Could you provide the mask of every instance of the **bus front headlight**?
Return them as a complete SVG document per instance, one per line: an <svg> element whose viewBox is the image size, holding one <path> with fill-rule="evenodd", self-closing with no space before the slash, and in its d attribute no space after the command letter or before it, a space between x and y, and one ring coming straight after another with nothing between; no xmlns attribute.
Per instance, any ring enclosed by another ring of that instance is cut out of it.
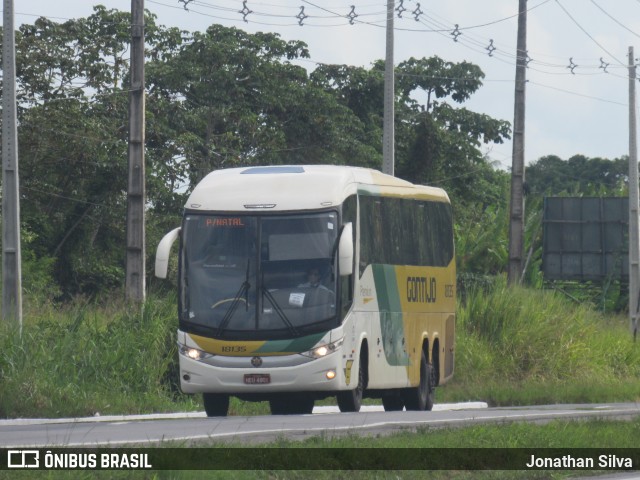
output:
<svg viewBox="0 0 640 480"><path fill-rule="evenodd" d="M324 357L336 351L342 346L344 339L342 338L334 342L316 347L306 352L299 353L304 356L316 359Z"/></svg>
<svg viewBox="0 0 640 480"><path fill-rule="evenodd" d="M180 354L189 358L197 361L209 358L213 356L213 355L198 349L190 347L184 345L180 345L179 350Z"/></svg>

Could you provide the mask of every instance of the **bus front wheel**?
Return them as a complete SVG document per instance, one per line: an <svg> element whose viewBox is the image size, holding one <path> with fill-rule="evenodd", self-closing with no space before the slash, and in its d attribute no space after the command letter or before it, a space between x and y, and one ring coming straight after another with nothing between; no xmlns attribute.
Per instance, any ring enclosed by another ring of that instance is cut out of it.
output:
<svg viewBox="0 0 640 480"><path fill-rule="evenodd" d="M207 393L203 393L203 400L205 411L208 417L214 417L227 416L229 407L229 396L222 394Z"/></svg>

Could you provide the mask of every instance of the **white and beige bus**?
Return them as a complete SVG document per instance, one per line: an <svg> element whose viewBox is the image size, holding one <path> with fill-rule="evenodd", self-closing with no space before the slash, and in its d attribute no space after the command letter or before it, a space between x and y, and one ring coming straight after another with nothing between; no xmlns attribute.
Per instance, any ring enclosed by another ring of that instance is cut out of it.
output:
<svg viewBox="0 0 640 480"><path fill-rule="evenodd" d="M196 186L186 202L182 226L167 234L157 247L156 276L166 278L170 247L179 237L179 325L178 336L181 390L186 393L202 393L207 416L227 416L230 395L249 401L269 401L272 414L312 413L315 400L335 396L341 412L359 411L363 397L380 398L385 410L431 410L435 387L453 376L456 280L451 206L447 194L441 189L416 185L370 169L317 165L237 168L213 171Z"/></svg>

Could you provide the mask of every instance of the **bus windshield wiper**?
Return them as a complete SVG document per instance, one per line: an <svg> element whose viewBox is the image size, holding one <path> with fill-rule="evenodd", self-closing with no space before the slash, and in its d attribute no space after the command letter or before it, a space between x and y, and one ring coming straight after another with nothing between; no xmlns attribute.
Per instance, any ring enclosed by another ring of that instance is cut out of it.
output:
<svg viewBox="0 0 640 480"><path fill-rule="evenodd" d="M262 289L263 295L266 296L269 301L278 315L282 320L285 324L289 330L294 336L298 336L300 334L290 321L273 296L263 285Z"/></svg>
<svg viewBox="0 0 640 480"><path fill-rule="evenodd" d="M217 336L220 337L223 333L230 321L240 301L244 299L246 311L248 311L249 306L248 297L248 293L251 286L249 282L249 277L250 261L248 258L245 281L241 285L239 290L236 295L235 295L231 304L224 316L217 331Z"/></svg>

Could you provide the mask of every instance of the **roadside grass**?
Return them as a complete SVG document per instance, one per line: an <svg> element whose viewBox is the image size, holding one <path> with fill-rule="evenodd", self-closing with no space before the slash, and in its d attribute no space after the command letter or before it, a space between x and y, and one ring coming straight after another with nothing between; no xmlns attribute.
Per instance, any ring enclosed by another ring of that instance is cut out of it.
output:
<svg viewBox="0 0 640 480"><path fill-rule="evenodd" d="M523 405L528 404L633 401L640 401L640 345L634 341L628 327L628 319L621 316L603 315L586 304L576 304L554 292L506 286L505 278L498 278L493 286L469 292L464 302L459 302L456 338L456 362L454 380L438 391L437 401L483 400L492 405Z"/></svg>
<svg viewBox="0 0 640 480"><path fill-rule="evenodd" d="M9 418L74 416L201 410L200 398L181 394L177 387L175 298L151 297L141 312L114 301L106 307L81 301L61 309L45 302L25 310L25 322L21 339L5 325L0 327L0 416ZM458 309L455 380L437 390L436 402L482 400L494 405L640 401L640 353L629 332L626 318L602 315L587 306L575 304L552 292L508 288L500 278L493 286L469 292ZM640 419L629 421L555 421L544 425L509 423L461 428L428 429L379 437L332 437L324 435L297 442L281 439L264 447L299 448L360 448L383 449L406 448L596 448L635 448L640 442ZM427 471L378 471L318 470L219 471L89 472L0 472L0 478L33 478L200 479L347 479L352 480L423 479ZM541 471L428 471L430 479L561 479L588 475L595 472ZM246 403L233 398L230 409L232 415L268 415L267 403ZM213 443L197 446L215 448L242 446Z"/></svg>
<svg viewBox="0 0 640 480"><path fill-rule="evenodd" d="M423 454L438 454L436 449L463 448L525 448L530 449L559 448L565 451L572 448L583 449L596 449L597 453L609 448L631 449L636 448L640 441L640 418L628 421L603 420L567 421L557 420L544 424L510 423L484 425L462 428L423 428L414 433L406 432L383 436L366 436L352 435L331 437L326 435L313 437L302 441L294 441L283 439L273 443L257 445L252 447L273 447L302 449L299 456L314 455L313 449L323 448L340 450L349 449L361 449L362 455L379 456L382 450L394 456L393 449L424 449ZM205 478L288 479L304 479L312 477L319 480L336 478L360 480L391 479L424 479L426 471L404 470L350 471L309 471L213 472ZM538 479L562 479L593 474L589 471L529 470L482 471L430 470L427 477L437 479L510 479L515 478ZM171 476L161 478L190 479L192 472L172 472ZM240 444L232 445L213 442L205 446L210 448L233 447L243 448ZM487 455L491 455L491 450L487 450Z"/></svg>
<svg viewBox="0 0 640 480"><path fill-rule="evenodd" d="M640 441L640 416L623 420L602 418L575 420L556 419L537 423L515 422L488 423L465 427L433 427L427 426L389 434L378 434L325 433L302 439L289 440L285 437L269 442L251 444L252 448L298 448L307 449L322 448L337 449L358 448L389 449L414 448L418 449L475 448L541 449L545 448L576 449L636 449ZM223 442L212 440L197 441L197 446L203 448L245 448L247 444L236 442ZM162 447L180 447L187 446L183 443L169 442L163 443Z"/></svg>
<svg viewBox="0 0 640 480"><path fill-rule="evenodd" d="M46 303L36 310L32 305L25 317L22 335L4 325L0 337L0 417L8 418L25 417L55 417L175 411L177 407L191 410L197 406L195 399L178 393L175 336L176 327L173 301L152 299L141 310L122 304L112 303L106 307L82 301L60 308Z"/></svg>
<svg viewBox="0 0 640 480"><path fill-rule="evenodd" d="M414 433L405 432L388 435L359 436L351 435L333 437L326 435L313 437L302 441L291 441L283 438L275 442L253 445L248 450L245 445L213 442L198 445L199 449L194 456L206 456L209 449L229 449L240 448L247 453L247 465L256 465L252 460L260 455L260 448L296 449L299 453L292 454L303 464L305 458L312 459L318 449L332 449L342 452L346 449L359 449L357 454L365 463L367 455L373 456L370 463L379 465L386 461L395 464L394 455L401 455L411 463L411 454L438 455L438 448L476 448L487 449L486 455L496 454L492 448L527 449L560 448L567 455L573 454L569 449L595 449L588 454L597 458L606 449L635 449L640 442L640 417L629 421L596 419L580 421L555 420L545 424L511 423L478 425L464 428L423 428ZM122 479L133 478L185 480L195 478L276 480L283 479L345 479L362 480L393 479L423 479L427 473L430 479L508 479L515 478L538 479L561 479L603 473L585 470L519 470L485 471L435 470L427 471L416 470L337 470L328 468L321 470L242 470L119 472L115 471L71 472L11 472L11 478L29 479L34 478L111 478ZM187 445L168 442L163 447L184 447ZM424 449L408 453L393 449ZM179 455L181 451L168 450L167 455ZM0 478L10 478L2 474L8 472L0 472ZM467 451L472 455L479 452Z"/></svg>
<svg viewBox="0 0 640 480"><path fill-rule="evenodd" d="M184 395L179 390L175 334L177 327L175 298L152 294L141 311L119 300L102 305L80 300L62 307L44 301L28 303L21 338L5 324L0 325L0 418L64 417L202 410L201 397ZM454 380L436 389L436 402L487 401L491 406L640 401L640 345L634 343L625 317L605 316L585 305L578 305L553 292L507 287L503 278L498 278L492 285L466 292L464 301L459 301L456 331L456 362ZM267 402L251 403L232 399L230 415L261 415L270 413ZM334 404L333 398L317 404ZM364 400L368 404L378 404L379 400Z"/></svg>

